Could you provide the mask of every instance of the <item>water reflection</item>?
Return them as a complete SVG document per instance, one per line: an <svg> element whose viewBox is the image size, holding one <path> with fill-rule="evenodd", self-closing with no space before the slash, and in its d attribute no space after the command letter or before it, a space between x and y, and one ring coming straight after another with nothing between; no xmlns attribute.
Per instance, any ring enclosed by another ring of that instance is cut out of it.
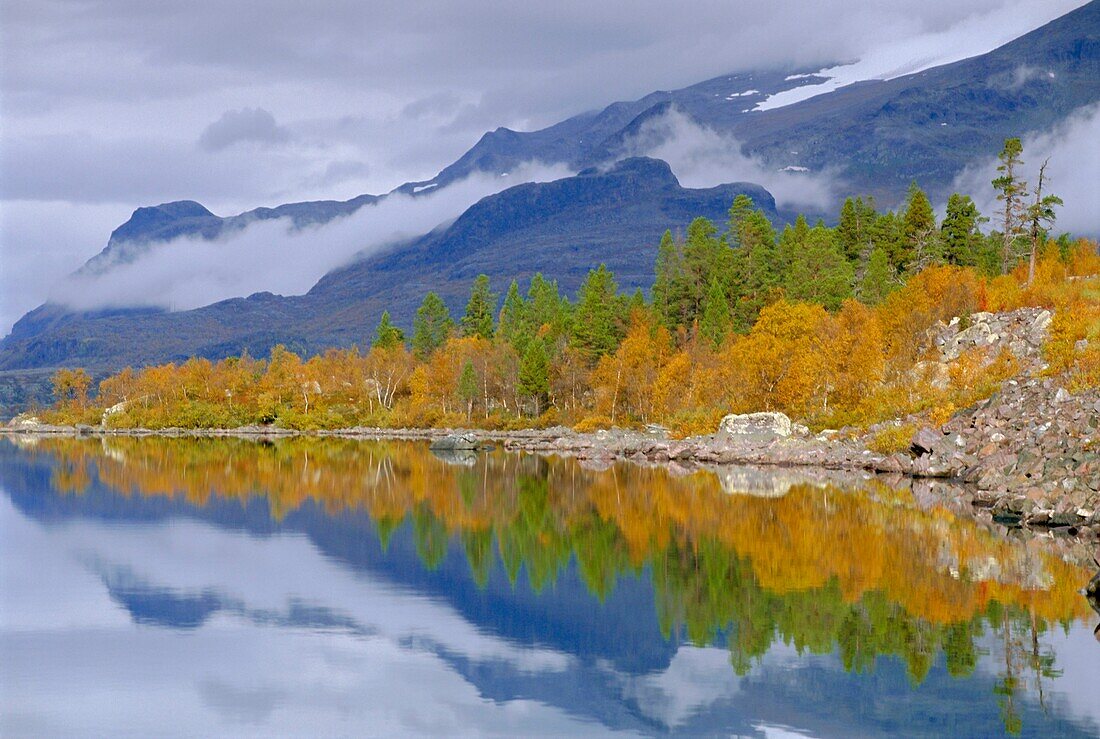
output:
<svg viewBox="0 0 1100 739"><path fill-rule="evenodd" d="M1014 541L879 482L808 484L779 475L761 481L744 472L670 471L623 464L599 472L565 460L497 453L443 461L422 445L324 440L245 441L123 439L47 440L21 450L0 441L0 485L3 489L2 665L3 733L72 733L74 727L128 728L163 733L165 717L193 703L193 724L179 724L181 733L456 732L736 732L759 736L787 726L807 733L1000 734L1095 735L1099 718L1090 698L1100 677L1088 603L1077 593L1091 573L1050 540ZM104 706L132 692L147 711L113 717L98 704L68 706L58 693L67 680L75 694L102 692ZM768 495L729 495L745 488Z"/></svg>

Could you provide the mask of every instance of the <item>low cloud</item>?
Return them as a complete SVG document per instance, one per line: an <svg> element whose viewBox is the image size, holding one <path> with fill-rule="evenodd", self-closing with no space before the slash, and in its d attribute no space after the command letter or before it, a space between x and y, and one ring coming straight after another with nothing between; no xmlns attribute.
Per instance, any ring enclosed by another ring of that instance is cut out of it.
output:
<svg viewBox="0 0 1100 739"><path fill-rule="evenodd" d="M1046 190L1061 197L1066 205L1057 210L1056 231L1088 236L1100 236L1100 199L1097 195L1097 174L1100 170L1100 149L1095 142L1100 141L1100 105L1094 105L1080 110L1049 131L1024 137L1023 176L1032 187L1040 164L1049 157L1049 164L1046 173L1049 183L1044 185ZM969 167L955 180L954 189L959 192L970 194L984 214L993 217L999 207L990 181L996 176L997 158L991 157Z"/></svg>
<svg viewBox="0 0 1100 739"><path fill-rule="evenodd" d="M290 132L278 125L272 113L262 108L243 108L238 110L228 110L216 121L207 126L199 138L199 145L205 150L215 152L242 142L252 142L268 145L282 143L290 139Z"/></svg>
<svg viewBox="0 0 1100 739"><path fill-rule="evenodd" d="M627 142L626 153L630 155L643 155L666 160L684 187L703 188L739 181L759 184L771 192L779 206L825 209L834 204L833 174L808 171L793 160L783 168L767 166L761 160L743 153L741 144L735 138L699 124L679 110L673 109L667 113L644 124L634 138Z"/></svg>
<svg viewBox="0 0 1100 739"><path fill-rule="evenodd" d="M295 229L289 219L259 221L242 230L211 241L192 236L153 246L147 254L131 263L119 265L100 275L73 275L64 280L53 293L53 301L81 310L109 307L155 306L176 310L192 309L221 300L266 291L288 295L305 293L325 274L355 259L380 252L397 243L419 236L453 219L478 200L518 182L546 181L570 175L563 167L533 164L520 167L508 179L480 173L428 195L414 196L395 194L376 204L362 207L353 214L320 226Z"/></svg>

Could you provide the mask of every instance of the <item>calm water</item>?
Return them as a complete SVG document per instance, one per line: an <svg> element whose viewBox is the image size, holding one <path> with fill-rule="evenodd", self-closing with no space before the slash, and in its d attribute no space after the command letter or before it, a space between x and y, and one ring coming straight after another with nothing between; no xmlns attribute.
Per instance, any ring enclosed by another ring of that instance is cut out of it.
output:
<svg viewBox="0 0 1100 739"><path fill-rule="evenodd" d="M1100 736L1100 646L1092 633L1098 617L1078 591L1092 573L1059 557L1059 541L1014 539L879 483L820 485L699 471L688 475L627 465L592 471L573 462L502 453L440 459L418 444L329 441L51 440L32 445L0 439L0 736L484 734L728 734L752 736L971 735Z"/></svg>

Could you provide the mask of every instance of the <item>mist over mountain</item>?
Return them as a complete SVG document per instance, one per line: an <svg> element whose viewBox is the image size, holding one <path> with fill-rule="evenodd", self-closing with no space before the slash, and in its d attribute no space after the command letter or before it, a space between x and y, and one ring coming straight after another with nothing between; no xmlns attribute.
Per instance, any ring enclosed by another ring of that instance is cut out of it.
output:
<svg viewBox="0 0 1100 739"><path fill-rule="evenodd" d="M1079 231L1100 230L1100 216L1087 184L1072 174L1082 146L1088 151L1100 96L1100 0L1096 0L985 54L930 68L920 61L740 72L610 105L531 132L495 128L432 179L407 183L387 194L288 204L220 218L195 201L178 201L142 208L112 233L106 248L64 283L51 301L24 316L0 345L0 371L21 371L65 365L105 370L200 355L215 358L247 351L262 356L277 342L304 351L366 343L382 309L406 326L425 291L436 290L457 311L474 276L484 271L501 293L509 281L541 271L571 292L589 268L604 261L626 287L649 287L657 241L666 228L683 229L695 215L722 222L735 194L746 193L779 225L799 211L815 216L832 213L847 194L872 195L881 207L894 207L914 180L939 204L956 188L988 189L989 162L1007 136L1024 135L1034 156L1056 152L1051 168L1056 188L1065 185L1068 206L1063 220ZM262 115L268 135L275 124Z"/></svg>

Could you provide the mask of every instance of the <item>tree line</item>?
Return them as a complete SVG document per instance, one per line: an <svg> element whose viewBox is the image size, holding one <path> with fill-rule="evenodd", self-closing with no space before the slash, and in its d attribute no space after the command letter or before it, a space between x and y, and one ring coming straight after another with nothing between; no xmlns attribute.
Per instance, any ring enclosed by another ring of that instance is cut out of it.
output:
<svg viewBox="0 0 1100 739"><path fill-rule="evenodd" d="M230 426L270 422L293 428L475 425L500 428L568 423L585 428L662 422L678 433L708 433L727 411L780 410L818 426L868 423L924 409L943 415L977 398L1016 370L1011 356L966 355L956 364L949 389L933 388L920 369L933 358L924 336L935 323L980 310L1006 310L1033 304L1059 309L1050 361L1080 385L1100 382L1100 347L1076 348L1100 320L1095 289L1076 277L1100 274L1096 243L1050 236L1060 199L1050 193L1045 162L1032 189L1022 179L1021 142L1009 138L1001 154L997 180L1000 228L983 234L984 219L969 196L951 195L939 220L926 194L914 184L900 211L878 211L872 198L847 198L833 227L799 218L779 231L746 195L737 196L722 227L705 218L694 219L680 239L667 230L657 248L652 291L623 293L604 264L590 271L571 300L553 280L536 273L524 285L513 279L501 300L485 274L475 278L464 312L456 321L439 295L429 291L416 313L409 336L384 311L366 349L334 349L306 360L278 345L265 361L244 356L213 362L203 359L121 372L100 382L93 402L90 377L81 370L61 370L55 377L55 418L91 420L126 426Z"/></svg>

